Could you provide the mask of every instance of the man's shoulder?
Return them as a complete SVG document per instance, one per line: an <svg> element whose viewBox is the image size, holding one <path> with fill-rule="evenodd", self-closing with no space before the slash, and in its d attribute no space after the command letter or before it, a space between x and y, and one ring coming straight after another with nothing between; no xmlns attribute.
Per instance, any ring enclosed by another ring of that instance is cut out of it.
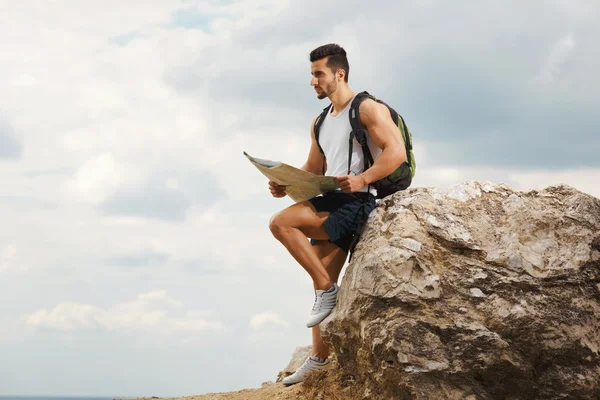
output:
<svg viewBox="0 0 600 400"><path fill-rule="evenodd" d="M383 104L379 103L371 98L367 98L360 103L359 108L359 114L362 124L368 123L372 121L383 113L388 113L387 107Z"/></svg>
<svg viewBox="0 0 600 400"><path fill-rule="evenodd" d="M384 105L379 103L371 98L372 97L368 97L361 101L359 105L359 111L366 111L378 109L380 107L385 107Z"/></svg>
<svg viewBox="0 0 600 400"><path fill-rule="evenodd" d="M318 120L324 119L324 118L326 114L329 110L331 106L332 105L330 105L320 112L315 116L313 118L311 124L311 130L313 130L313 132ZM321 124L324 121L320 121Z"/></svg>
<svg viewBox="0 0 600 400"><path fill-rule="evenodd" d="M315 132L314 131L315 125L317 121L321 115L321 113L313 117L311 124L311 131Z"/></svg>

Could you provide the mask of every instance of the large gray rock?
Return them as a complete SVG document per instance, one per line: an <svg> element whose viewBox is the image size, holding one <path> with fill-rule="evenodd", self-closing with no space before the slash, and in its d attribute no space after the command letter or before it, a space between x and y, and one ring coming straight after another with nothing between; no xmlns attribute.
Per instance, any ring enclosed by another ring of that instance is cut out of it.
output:
<svg viewBox="0 0 600 400"><path fill-rule="evenodd" d="M466 182L446 190L423 188L410 189L385 198L372 213L365 231L343 278L337 308L320 326L324 340L336 350L339 367L337 382L351 382L352 388L345 392L346 398L417 399L519 399L600 398L600 200L566 186L550 187L541 191L517 192L504 185L474 182Z"/></svg>

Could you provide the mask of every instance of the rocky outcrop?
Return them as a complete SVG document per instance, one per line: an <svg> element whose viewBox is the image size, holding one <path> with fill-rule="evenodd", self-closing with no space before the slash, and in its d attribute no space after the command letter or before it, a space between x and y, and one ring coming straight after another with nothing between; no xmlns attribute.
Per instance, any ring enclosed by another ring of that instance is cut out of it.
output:
<svg viewBox="0 0 600 400"><path fill-rule="evenodd" d="M307 396L317 380L327 380L336 388L335 399L515 399L600 398L600 200L566 186L550 187L541 191L517 192L504 185L474 182L467 182L446 190L415 188L388 197L372 212L367 227L343 278L337 308L321 325L322 336L337 354L337 368L304 383Z"/></svg>
<svg viewBox="0 0 600 400"><path fill-rule="evenodd" d="M504 185L475 182L467 182L448 189L415 188L384 198L372 213L352 260L343 276L337 308L321 325L322 336L334 353L329 370L311 376L303 383L284 388L280 381L295 370L309 354L310 346L298 348L288 366L278 374L277 383L265 382L262 388L200 396L191 399L222 400L360 399L379 400L402 399L600 399L600 200L566 186L550 187L541 191L517 192Z"/></svg>

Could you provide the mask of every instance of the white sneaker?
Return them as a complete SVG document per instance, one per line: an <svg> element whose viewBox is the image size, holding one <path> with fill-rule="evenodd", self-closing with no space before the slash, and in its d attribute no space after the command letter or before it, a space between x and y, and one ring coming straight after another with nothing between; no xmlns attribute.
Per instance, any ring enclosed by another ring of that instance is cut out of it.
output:
<svg viewBox="0 0 600 400"><path fill-rule="evenodd" d="M334 289L331 293L324 290L316 290L315 297L315 302L308 321L305 325L310 328L317 325L325 319L331 312L335 306L337 301L337 295L339 291L339 287L334 281L333 285Z"/></svg>
<svg viewBox="0 0 600 400"><path fill-rule="evenodd" d="M329 363L329 359L327 359L322 363L314 360L308 357L305 361L292 375L288 376L282 380L282 383L287 386L300 382L305 380L306 376L310 373L314 371L319 371L324 369Z"/></svg>

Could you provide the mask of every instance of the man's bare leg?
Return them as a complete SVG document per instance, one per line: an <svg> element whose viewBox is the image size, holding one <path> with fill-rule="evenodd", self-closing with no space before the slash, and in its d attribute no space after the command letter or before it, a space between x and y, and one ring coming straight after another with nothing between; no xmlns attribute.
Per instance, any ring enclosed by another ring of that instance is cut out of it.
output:
<svg viewBox="0 0 600 400"><path fill-rule="evenodd" d="M269 227L274 236L285 246L288 251L296 260L309 274L313 280L315 289L325 290L329 289L334 281L311 245L308 240L309 237L318 240L327 240L328 236L323 224L329 214L328 212L317 212L313 205L309 201L304 201L291 206L274 215L271 219Z"/></svg>
<svg viewBox="0 0 600 400"><path fill-rule="evenodd" d="M332 280L332 281L337 283L338 279L347 257L347 253L336 245L327 241L323 241L313 246L316 253ZM328 346L325 345L321 338L319 325L312 327L312 356L322 358L328 357L330 353Z"/></svg>

